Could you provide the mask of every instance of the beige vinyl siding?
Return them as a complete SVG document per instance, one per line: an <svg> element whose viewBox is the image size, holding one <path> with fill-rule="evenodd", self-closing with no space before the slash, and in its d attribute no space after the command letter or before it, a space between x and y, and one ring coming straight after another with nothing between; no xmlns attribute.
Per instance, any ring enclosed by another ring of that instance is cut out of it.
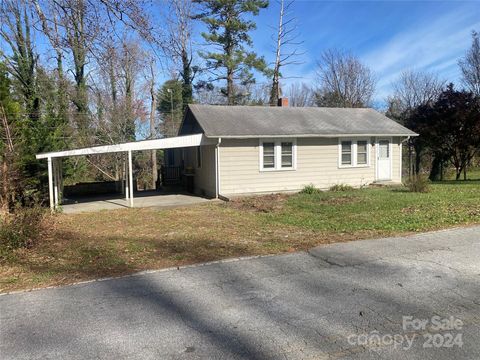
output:
<svg viewBox="0 0 480 360"><path fill-rule="evenodd" d="M325 189L335 184L346 184L358 187L375 181L375 146L370 146L370 167L338 168L338 138L297 138L297 170L260 171L259 164L259 139L222 139L220 151L220 193L224 195L250 193L256 193L299 190L308 184L312 184L321 189Z"/></svg>
<svg viewBox="0 0 480 360"><path fill-rule="evenodd" d="M193 147L184 149L185 163L185 169L192 168L195 174L194 182L195 188L195 193L199 195L211 197L216 197L215 164L215 145L209 145L207 146L202 146L201 149L202 155L200 168L197 167L197 148Z"/></svg>

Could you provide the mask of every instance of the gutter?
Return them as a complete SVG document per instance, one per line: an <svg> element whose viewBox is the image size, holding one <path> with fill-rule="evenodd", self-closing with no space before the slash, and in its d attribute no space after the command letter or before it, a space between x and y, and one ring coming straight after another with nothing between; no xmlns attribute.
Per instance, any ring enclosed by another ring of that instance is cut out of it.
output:
<svg viewBox="0 0 480 360"><path fill-rule="evenodd" d="M372 134L367 133L363 134L356 134L295 134L273 135L221 135L222 138L233 139L263 138L330 138L349 137L353 138L358 137L406 137L404 136L411 137L419 136L419 134Z"/></svg>

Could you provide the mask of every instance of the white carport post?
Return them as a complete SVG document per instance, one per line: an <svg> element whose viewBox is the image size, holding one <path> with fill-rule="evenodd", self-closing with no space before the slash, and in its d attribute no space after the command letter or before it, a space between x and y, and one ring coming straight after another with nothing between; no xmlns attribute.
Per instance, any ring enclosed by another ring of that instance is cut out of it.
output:
<svg viewBox="0 0 480 360"><path fill-rule="evenodd" d="M48 176L49 192L49 196L50 206L52 213L55 209L54 197L53 180L53 171L52 158L50 157L48 157Z"/></svg>
<svg viewBox="0 0 480 360"><path fill-rule="evenodd" d="M125 198L127 202L129 199L129 174L129 168L127 163L128 161L128 152L124 155L126 155L124 158L124 171L125 191Z"/></svg>
<svg viewBox="0 0 480 360"><path fill-rule="evenodd" d="M130 207L134 208L133 199L133 179L132 160L132 152L130 149L128 152L128 164L129 172L128 170L129 175L129 179L130 197Z"/></svg>
<svg viewBox="0 0 480 360"><path fill-rule="evenodd" d="M59 204L59 181L58 160L59 159L55 158L52 163L53 171L53 175L54 195L54 204L55 208L57 208Z"/></svg>
<svg viewBox="0 0 480 360"><path fill-rule="evenodd" d="M62 158L54 158L52 164L53 168L53 172L54 198L54 202L55 208L59 208L57 207L62 204L63 196L63 176L62 171L63 173L62 164Z"/></svg>

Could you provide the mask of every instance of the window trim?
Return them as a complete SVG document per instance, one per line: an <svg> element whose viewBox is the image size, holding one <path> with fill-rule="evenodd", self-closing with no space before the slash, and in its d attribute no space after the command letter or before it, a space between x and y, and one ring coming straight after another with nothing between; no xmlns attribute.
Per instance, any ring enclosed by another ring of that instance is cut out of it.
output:
<svg viewBox="0 0 480 360"><path fill-rule="evenodd" d="M366 168L371 167L371 138L360 137L362 138L338 138L338 168ZM342 142L349 141L351 142L351 149L352 159L351 164L348 165L342 164ZM358 158L357 159L358 150L357 145L359 141L366 141L367 145L367 159L366 164L357 164Z"/></svg>
<svg viewBox="0 0 480 360"><path fill-rule="evenodd" d="M276 138L272 139L267 138L263 138L259 140L259 172L285 171L289 171L296 170L297 166L297 145L296 138ZM274 143L274 168L264 168L264 162L263 143ZM288 142L292 143L292 167L282 167L282 151L281 146L283 142Z"/></svg>

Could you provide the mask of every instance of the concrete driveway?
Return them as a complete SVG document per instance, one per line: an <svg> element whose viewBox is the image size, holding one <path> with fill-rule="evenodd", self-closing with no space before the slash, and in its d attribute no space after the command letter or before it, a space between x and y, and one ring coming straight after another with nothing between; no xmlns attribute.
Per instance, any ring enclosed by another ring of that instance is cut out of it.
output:
<svg viewBox="0 0 480 360"><path fill-rule="evenodd" d="M144 194L136 194L134 198L134 208L141 208L152 207L161 209L188 206L216 200L211 200L202 197L184 193L169 193L147 192ZM129 202L125 198L121 198L117 195L111 196L97 196L82 198L78 200L67 200L62 207L62 212L67 214L87 212L94 212L104 210L111 210L129 208Z"/></svg>
<svg viewBox="0 0 480 360"><path fill-rule="evenodd" d="M317 248L309 252L239 260L143 274L119 279L99 281L58 288L0 296L0 358L5 359L316 359L480 359L480 226L399 238L360 241Z"/></svg>

